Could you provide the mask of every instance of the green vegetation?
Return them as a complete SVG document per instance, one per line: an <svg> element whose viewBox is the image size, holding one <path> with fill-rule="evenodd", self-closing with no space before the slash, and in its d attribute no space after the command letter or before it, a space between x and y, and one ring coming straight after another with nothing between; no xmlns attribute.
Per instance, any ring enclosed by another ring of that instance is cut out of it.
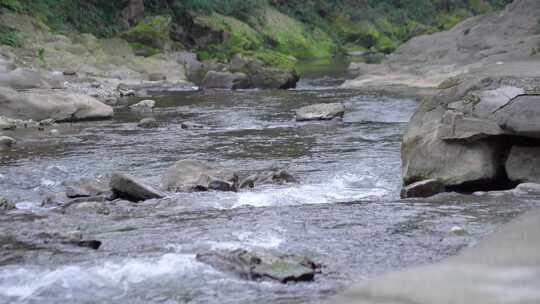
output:
<svg viewBox="0 0 540 304"><path fill-rule="evenodd" d="M22 46L23 34L16 30L8 26L7 26L0 24L0 44L3 45L7 45L13 47L18 47Z"/></svg>
<svg viewBox="0 0 540 304"><path fill-rule="evenodd" d="M340 0L144 0L146 17L132 28L122 29L119 21L123 1L97 0L88 1L72 0L0 0L0 13L7 12L30 15L40 24L56 33L67 34L74 32L90 33L100 38L121 37L129 41L136 54L150 56L172 47L177 49L184 45L194 50L201 59L211 59L228 60L237 54L255 57L272 66L288 67L293 66L296 58L324 58L347 52L353 54L365 56L364 60L368 62L379 62L385 54L391 53L402 43L414 36L449 29L465 18L503 7L512 0L364 0L360 1ZM6 25L0 26L0 44L21 46L24 34Z"/></svg>

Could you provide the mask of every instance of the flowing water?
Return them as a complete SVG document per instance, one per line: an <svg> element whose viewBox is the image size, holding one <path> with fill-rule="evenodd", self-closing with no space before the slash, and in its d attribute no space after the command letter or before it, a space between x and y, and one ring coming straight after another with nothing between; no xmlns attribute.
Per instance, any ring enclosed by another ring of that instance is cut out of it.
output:
<svg viewBox="0 0 540 304"><path fill-rule="evenodd" d="M442 259L477 241L517 214L539 205L535 197L443 195L433 199L399 201L400 177L400 140L417 103L410 99L371 95L335 87L346 77L341 63L306 67L298 89L285 91L236 91L156 93L157 107L152 115L161 123L160 129L141 129L136 126L141 116L119 107L113 120L60 125L58 134L25 130L17 131L18 146L0 155L0 195L16 202L21 211L0 216L0 303L311 303L321 301L357 281L385 272ZM127 171L154 185L158 184L161 173L177 160L188 158L202 160L233 168L245 174L283 167L300 180L294 184L266 186L234 193L213 192L169 195L166 199L138 203L118 202L82 204L62 212L40 206L41 198L47 193L63 191L62 182L87 177L105 176L116 170ZM314 282L282 285L270 282L247 282L231 274L218 271L195 260L195 253L238 248L305 255L325 265ZM305 105L323 102L343 102L348 109L343 122L296 123L292 110ZM102 247L95 251L57 242L44 242L38 235L51 231L81 231L85 238L103 241ZM206 125L204 129L185 130L179 125L186 120ZM467 235L457 236L449 231L456 225L466 228Z"/></svg>

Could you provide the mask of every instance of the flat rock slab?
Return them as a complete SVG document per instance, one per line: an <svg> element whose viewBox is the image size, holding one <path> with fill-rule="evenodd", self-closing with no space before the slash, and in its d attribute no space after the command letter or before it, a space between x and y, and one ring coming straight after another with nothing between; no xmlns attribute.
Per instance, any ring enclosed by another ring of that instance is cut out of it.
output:
<svg viewBox="0 0 540 304"><path fill-rule="evenodd" d="M313 281L316 273L318 273L321 266L306 257L286 255L259 254L241 250L224 253L203 253L196 256L197 260L210 265L219 270L236 274L245 279L254 281L267 280L277 281L281 283L297 282L302 281Z"/></svg>
<svg viewBox="0 0 540 304"><path fill-rule="evenodd" d="M300 108L295 111L296 115L296 120L299 121L324 120L331 120L335 118L342 118L345 112L345 108L343 104L339 103L331 103L327 104L316 104L307 106Z"/></svg>
<svg viewBox="0 0 540 304"><path fill-rule="evenodd" d="M540 303L540 232L540 210L533 210L517 218L494 234L474 247L466 249L458 255L444 262L388 274L354 287L328 302L330 303L347 304L399 304L403 303L428 304L486 303L494 304L513 303L527 304Z"/></svg>
<svg viewBox="0 0 540 304"><path fill-rule="evenodd" d="M514 134L529 137L540 138L540 95L523 95L517 97L510 103L495 114L498 124L504 129L510 131Z"/></svg>
<svg viewBox="0 0 540 304"><path fill-rule="evenodd" d="M67 91L59 90L31 90L23 92L19 92L6 88L0 88L0 113L10 118L25 119L32 119L36 121L51 119L58 122L67 121L73 121L110 118L114 113L113 108L104 104L92 97L84 95L71 93Z"/></svg>
<svg viewBox="0 0 540 304"><path fill-rule="evenodd" d="M146 185L142 182L136 178L126 173L116 172L111 176L110 187L116 197L124 198L125 199L136 202L141 201L158 198L163 198L164 194L150 186Z"/></svg>

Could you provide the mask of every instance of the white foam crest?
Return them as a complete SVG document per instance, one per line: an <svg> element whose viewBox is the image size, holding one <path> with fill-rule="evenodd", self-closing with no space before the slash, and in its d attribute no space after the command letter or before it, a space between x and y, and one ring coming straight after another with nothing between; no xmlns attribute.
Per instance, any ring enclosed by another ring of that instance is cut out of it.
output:
<svg viewBox="0 0 540 304"><path fill-rule="evenodd" d="M382 187L373 187L371 181L372 177L367 177L368 181L366 181L366 177L354 174L345 174L333 177L328 183L324 183L300 185L291 185L279 188L268 187L256 192L248 192L240 193L236 202L232 207L234 208L248 205L256 207L298 205L307 204L318 204L357 200L375 197L382 197L390 194L391 191ZM358 185L365 181L367 185L365 187ZM380 185L384 184L377 181L376 184Z"/></svg>
<svg viewBox="0 0 540 304"><path fill-rule="evenodd" d="M133 259L121 262L106 262L101 265L87 267L76 265L65 266L52 270L38 270L34 268L20 268L16 269L10 268L0 271L0 297L15 298L22 302L38 294L43 291L63 289L75 291L84 290L89 287L112 288L118 291L118 296L122 296L128 291L131 284L137 284L159 276L184 274L189 276L199 264L195 259L194 255L176 254L165 254L156 260L148 259L143 260Z"/></svg>

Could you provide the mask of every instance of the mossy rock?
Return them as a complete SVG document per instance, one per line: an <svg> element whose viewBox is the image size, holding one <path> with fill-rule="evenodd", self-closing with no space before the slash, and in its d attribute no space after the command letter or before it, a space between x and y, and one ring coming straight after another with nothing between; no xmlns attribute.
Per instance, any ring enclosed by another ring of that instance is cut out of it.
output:
<svg viewBox="0 0 540 304"><path fill-rule="evenodd" d="M136 43L140 45L145 45L151 48L162 50L172 45L170 37L171 17L167 16L147 16L135 26L131 28L126 32L122 34L122 37L131 43Z"/></svg>

